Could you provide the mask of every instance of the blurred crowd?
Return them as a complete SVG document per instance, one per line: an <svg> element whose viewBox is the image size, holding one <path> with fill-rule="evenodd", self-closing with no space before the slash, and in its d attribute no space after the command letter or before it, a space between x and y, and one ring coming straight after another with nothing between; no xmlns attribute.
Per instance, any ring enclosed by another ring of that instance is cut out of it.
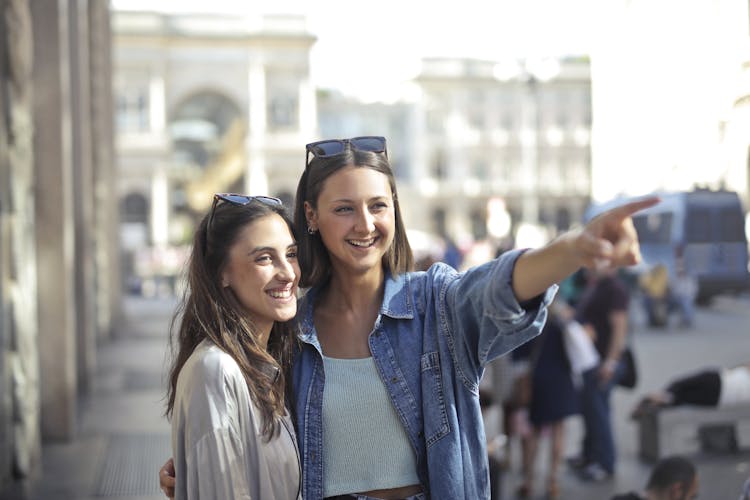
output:
<svg viewBox="0 0 750 500"><path fill-rule="evenodd" d="M668 326L671 317L676 317L680 328L692 328L697 285L678 260L674 279L669 278L665 266L658 264L648 269L618 271L581 269L562 283L541 336L490 364L482 382L480 397L487 437L493 500L503 498L503 492L513 491L513 498L561 498L560 470L565 466L582 482L601 482L611 478L616 469L617 449L612 427L609 401L612 390L618 386L634 388L638 374L633 361L629 335L634 309L647 327L662 328ZM728 368L705 367L688 374L668 374L663 389L644 395L630 412L634 421L651 412L682 405L709 407L750 404L750 364ZM655 464L648 478L628 492L614 496L612 500L696 499L699 487L698 472L688 457L666 456ZM460 270L496 256L508 248L481 243L474 248L460 250L451 240L446 240L432 252L425 253L417 265L424 270L436 261L445 261ZM565 450L565 421L578 414L583 422L583 436L578 449ZM550 451L544 469L537 466L539 449ZM738 498L750 500L750 477L743 492L738 492Z"/></svg>

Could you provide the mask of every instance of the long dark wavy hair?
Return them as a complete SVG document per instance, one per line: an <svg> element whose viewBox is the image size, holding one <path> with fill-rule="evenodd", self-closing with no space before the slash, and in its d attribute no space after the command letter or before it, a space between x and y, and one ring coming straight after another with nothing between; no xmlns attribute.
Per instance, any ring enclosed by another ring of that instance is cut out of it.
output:
<svg viewBox="0 0 750 500"><path fill-rule="evenodd" d="M267 349L258 344L256 329L229 287L220 286L222 273L228 263L229 251L243 228L266 216L276 214L282 217L294 236L294 229L284 207L268 205L254 200L243 206L225 202L217 206L208 229L208 214L203 218L194 235L187 276L187 286L170 325L170 347L173 354L178 347L171 366L165 416L171 417L174 409L177 382L180 371L194 350L204 339L208 339L234 359L240 368L247 384L250 394L262 417L262 432L266 439L274 438L280 428L277 421L285 412L285 389L296 339L296 321L275 322L268 340Z"/></svg>
<svg viewBox="0 0 750 500"><path fill-rule="evenodd" d="M298 232L298 260L301 270L300 287L310 287L326 283L329 279L332 271L330 256L318 232L311 235L306 231L307 225L304 203L308 202L316 210L319 196L327 179L345 167L368 168L386 175L393 195L395 219L395 232L392 245L383 257L382 263L385 270L394 275L410 271L414 268L413 254L407 238L405 225L401 213L397 194L395 178L386 154L352 149L349 143L345 143L344 150L341 154L325 158L313 157L307 166L298 184L295 201L294 222Z"/></svg>

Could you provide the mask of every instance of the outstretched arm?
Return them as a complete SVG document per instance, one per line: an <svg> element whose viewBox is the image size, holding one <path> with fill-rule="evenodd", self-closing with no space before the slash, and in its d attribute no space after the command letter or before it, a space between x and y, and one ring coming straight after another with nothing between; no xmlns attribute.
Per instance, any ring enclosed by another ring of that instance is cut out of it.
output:
<svg viewBox="0 0 750 500"><path fill-rule="evenodd" d="M513 274L513 290L520 303L542 293L551 285L560 281L581 267L595 267L599 266L614 267L634 265L640 261L640 253L637 234L633 225L631 216L635 213L658 203L659 197L648 197L641 200L627 203L605 212L594 218L581 228L567 232L543 247L526 252L518 259Z"/></svg>

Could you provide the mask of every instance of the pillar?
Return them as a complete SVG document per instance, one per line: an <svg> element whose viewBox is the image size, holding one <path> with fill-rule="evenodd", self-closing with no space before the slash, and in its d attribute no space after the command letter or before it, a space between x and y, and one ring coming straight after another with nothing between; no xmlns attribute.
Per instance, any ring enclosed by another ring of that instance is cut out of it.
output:
<svg viewBox="0 0 750 500"><path fill-rule="evenodd" d="M96 301L94 248L93 185L90 66L89 61L89 43L88 0L69 0L69 23L70 61L71 135L74 235L74 269L77 345L77 378L79 389L83 392L87 391L96 366L96 328L95 307Z"/></svg>
<svg viewBox="0 0 750 500"><path fill-rule="evenodd" d="M121 297L119 231L119 218L116 188L114 153L114 135L111 54L111 34L109 1L88 1L89 47L90 104L92 143L93 204L95 208L93 213L95 246L96 330L99 338L109 338L115 326L121 317Z"/></svg>
<svg viewBox="0 0 750 500"><path fill-rule="evenodd" d="M34 34L33 103L35 130L34 138L35 168L36 253L38 284L38 316L40 363L41 411L41 424L42 436L49 439L69 439L74 436L76 420L77 370L76 319L74 265L74 238L73 171L71 159L71 126L68 15L68 3L64 0L52 0L41 2L30 2Z"/></svg>

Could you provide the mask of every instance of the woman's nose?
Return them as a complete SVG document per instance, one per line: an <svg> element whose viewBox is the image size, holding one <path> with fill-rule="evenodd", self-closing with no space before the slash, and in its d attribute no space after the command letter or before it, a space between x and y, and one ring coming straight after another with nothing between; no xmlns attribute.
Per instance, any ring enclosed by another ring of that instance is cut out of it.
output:
<svg viewBox="0 0 750 500"><path fill-rule="evenodd" d="M285 259L280 263L278 270L278 275L283 279L288 281L292 281L296 278L296 274L295 269L291 262Z"/></svg>
<svg viewBox="0 0 750 500"><path fill-rule="evenodd" d="M374 231L374 218L372 214L367 210L361 210L357 218L355 229L358 231L365 233L370 233Z"/></svg>

